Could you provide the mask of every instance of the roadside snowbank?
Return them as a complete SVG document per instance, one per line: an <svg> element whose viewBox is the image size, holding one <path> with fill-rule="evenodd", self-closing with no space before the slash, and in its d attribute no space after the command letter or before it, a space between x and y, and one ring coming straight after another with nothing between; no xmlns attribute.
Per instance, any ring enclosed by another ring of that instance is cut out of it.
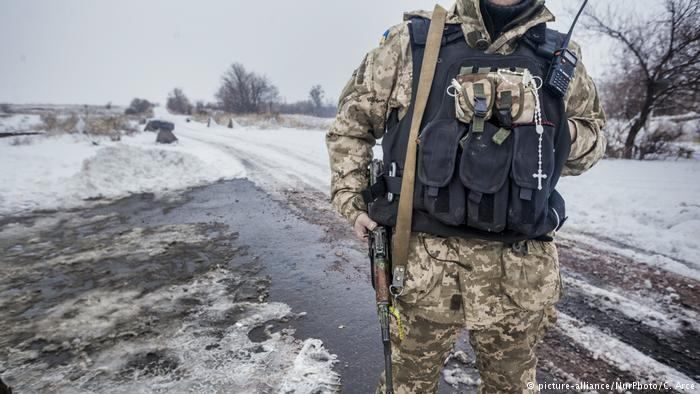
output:
<svg viewBox="0 0 700 394"><path fill-rule="evenodd" d="M154 133L142 133L124 138L119 143L101 139L96 146L91 140L81 135L43 136L34 136L25 144L13 146L8 139L0 140L0 165L5 171L0 172L0 214L7 214L36 209L55 209L79 206L87 199L120 197L131 193L167 191L205 184L219 180L246 176L240 161L205 144L181 139L178 145L168 146L156 144Z"/></svg>

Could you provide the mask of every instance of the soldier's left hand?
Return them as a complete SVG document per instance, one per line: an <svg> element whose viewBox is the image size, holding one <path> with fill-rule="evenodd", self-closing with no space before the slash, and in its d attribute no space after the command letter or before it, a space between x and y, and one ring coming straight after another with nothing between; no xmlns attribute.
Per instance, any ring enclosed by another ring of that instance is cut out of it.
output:
<svg viewBox="0 0 700 394"><path fill-rule="evenodd" d="M354 230L357 237L361 240L367 240L368 232L373 230L379 225L371 219L365 212L359 215L354 224Z"/></svg>

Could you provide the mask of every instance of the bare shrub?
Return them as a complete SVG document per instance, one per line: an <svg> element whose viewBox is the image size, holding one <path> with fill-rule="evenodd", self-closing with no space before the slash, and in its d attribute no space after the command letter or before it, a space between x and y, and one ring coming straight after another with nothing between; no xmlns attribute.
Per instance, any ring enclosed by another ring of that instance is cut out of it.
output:
<svg viewBox="0 0 700 394"><path fill-rule="evenodd" d="M126 109L125 112L126 115L142 115L146 114L151 113L155 105L147 100L146 99L134 98Z"/></svg>
<svg viewBox="0 0 700 394"><path fill-rule="evenodd" d="M112 140L119 140L122 134L130 135L138 131L124 116L106 116L102 117L92 117L88 119L85 125L85 133L94 136L104 136L109 138Z"/></svg>
<svg viewBox="0 0 700 394"><path fill-rule="evenodd" d="M193 107L189 100L180 88L175 88L169 95L167 99L166 106L169 111L173 113L180 114L188 115L192 114Z"/></svg>
<svg viewBox="0 0 700 394"><path fill-rule="evenodd" d="M78 126L81 121L79 116L72 112L68 117L63 118L59 123L59 130L68 133L78 133L83 131Z"/></svg>
<svg viewBox="0 0 700 394"><path fill-rule="evenodd" d="M48 113L44 113L40 115L41 124L39 128L53 134L77 133L83 131L78 128L81 119L74 113L72 113L67 116L59 116L52 112Z"/></svg>
<svg viewBox="0 0 700 394"><path fill-rule="evenodd" d="M43 113L41 117L42 124L37 128L45 131L50 135L71 134L75 134L79 133L92 136L101 137L107 137L113 140L119 140L122 134L130 135L138 131L131 121L124 115L104 115L82 116L72 113L67 116L59 116L54 113Z"/></svg>
<svg viewBox="0 0 700 394"><path fill-rule="evenodd" d="M12 108L9 104L3 103L1 104L0 105L0 112L7 114L12 114L13 112Z"/></svg>
<svg viewBox="0 0 700 394"><path fill-rule="evenodd" d="M208 115L209 112L205 103L205 102L200 100L195 103L194 112L195 115Z"/></svg>
<svg viewBox="0 0 700 394"><path fill-rule="evenodd" d="M15 137L10 140L10 145L13 146L23 146L30 145L33 143L34 139L29 136L22 136L18 137Z"/></svg>
<svg viewBox="0 0 700 394"><path fill-rule="evenodd" d="M672 143L677 140L682 135L682 131L675 129L668 129L661 127L656 127L651 131L642 135L638 150L638 158L642 160L650 158L661 158L679 154L678 153L678 149L674 147Z"/></svg>

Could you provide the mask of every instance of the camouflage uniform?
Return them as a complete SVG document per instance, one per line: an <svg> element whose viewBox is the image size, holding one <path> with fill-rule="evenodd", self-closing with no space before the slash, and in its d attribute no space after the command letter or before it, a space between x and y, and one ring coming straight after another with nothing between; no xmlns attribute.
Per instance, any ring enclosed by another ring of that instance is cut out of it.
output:
<svg viewBox="0 0 700 394"><path fill-rule="evenodd" d="M553 305L561 298L562 290L556 246L553 242L526 241L519 250L503 243L461 238L443 238L415 232L411 237L405 293L398 299L397 305L405 325L406 337L403 341L394 340L394 386L397 393L423 393L436 391L439 373L446 355L452 347L458 330L466 326L470 331L470 341L477 355L477 364L481 377L480 392L537 392L527 388L527 383L535 381L535 344L557 319ZM336 121L326 137L332 172L331 198L334 206L351 224L367 209L359 194L368 184L366 169L372 157L372 149L377 139L382 137L386 120L392 109L398 109L400 118L405 115L410 104L412 91L412 64L408 28L406 21L389 29L380 46L368 53L342 92ZM601 130L606 120L594 84L580 62L566 98L566 115L577 131L563 175L578 175L590 168L601 158L605 150L605 140ZM490 43L485 53L510 54L514 49L518 38L535 25L553 20L552 14L545 8L520 20L515 26L492 42L479 10L479 0L459 0L448 12L447 23L461 24L468 44L474 48L479 40ZM430 13L419 11L406 14L405 21L412 15L430 17ZM572 43L572 48L581 60L580 47Z"/></svg>

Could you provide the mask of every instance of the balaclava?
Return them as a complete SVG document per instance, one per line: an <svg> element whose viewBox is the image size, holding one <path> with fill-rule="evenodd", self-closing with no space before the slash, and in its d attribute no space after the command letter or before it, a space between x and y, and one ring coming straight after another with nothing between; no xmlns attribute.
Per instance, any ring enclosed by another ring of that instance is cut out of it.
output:
<svg viewBox="0 0 700 394"><path fill-rule="evenodd" d="M533 6L535 0L523 0L513 5L506 6L494 4L491 0L480 0L480 7L484 22L492 40L497 39L500 34L504 32L505 28L508 24Z"/></svg>

